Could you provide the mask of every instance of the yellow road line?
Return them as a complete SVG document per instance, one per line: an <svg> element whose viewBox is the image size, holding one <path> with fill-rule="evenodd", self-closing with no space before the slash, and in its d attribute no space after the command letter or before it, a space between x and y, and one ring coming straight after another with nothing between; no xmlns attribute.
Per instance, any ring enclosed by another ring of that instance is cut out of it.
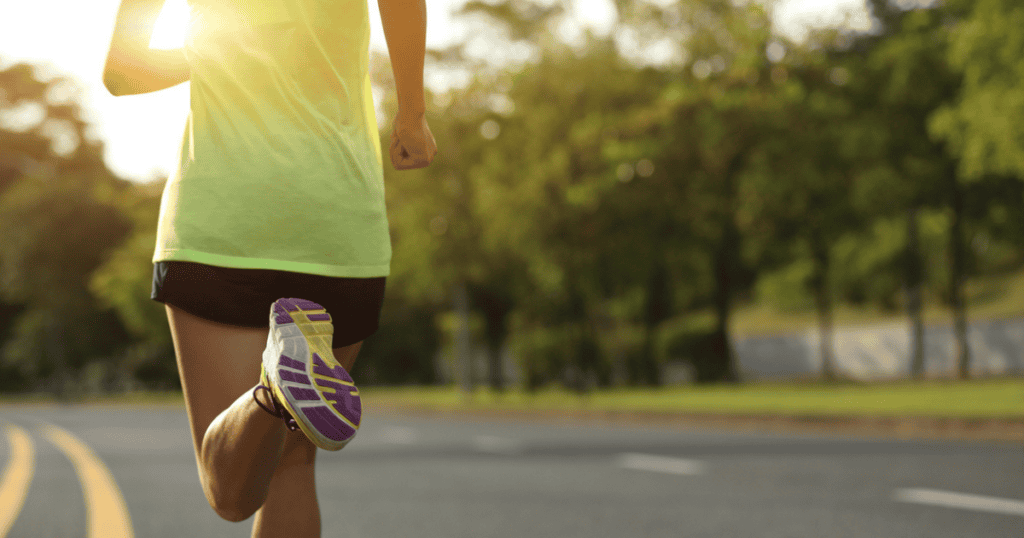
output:
<svg viewBox="0 0 1024 538"><path fill-rule="evenodd" d="M88 446L69 432L53 425L44 425L39 428L45 436L67 456L74 466L81 482L86 505L87 538L134 538L130 517L125 502L109 470Z"/></svg>
<svg viewBox="0 0 1024 538"><path fill-rule="evenodd" d="M6 536L20 512L33 477L35 460L34 453L34 444L29 434L22 428L13 424L4 424L9 443L10 453L8 463L0 480L0 538Z"/></svg>

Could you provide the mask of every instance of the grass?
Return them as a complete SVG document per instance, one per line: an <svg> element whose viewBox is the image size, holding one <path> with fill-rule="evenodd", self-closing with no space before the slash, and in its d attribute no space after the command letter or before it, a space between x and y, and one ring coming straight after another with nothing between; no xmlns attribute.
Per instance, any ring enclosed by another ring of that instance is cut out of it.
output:
<svg viewBox="0 0 1024 538"><path fill-rule="evenodd" d="M569 412L575 411L777 415L803 416L906 417L992 418L1024 419L1024 378L960 381L942 381L826 384L817 382L792 383L753 383L736 386L721 385L665 387L656 389L626 388L596 391L583 395L560 389L548 389L532 394L519 390L510 390L500 393L479 389L470 396L454 387L406 387L398 388L366 387L360 390L366 407L402 407L443 411L463 410ZM182 392L173 391L81 396L73 401L80 404L158 406L183 406ZM53 405L57 402L50 394L0 395L0 405Z"/></svg>
<svg viewBox="0 0 1024 538"><path fill-rule="evenodd" d="M530 395L518 390L507 391L500 394L481 389L470 395L451 387L368 388L362 391L366 405L403 406L446 411L470 410L590 411L709 413L835 416L854 416L982 418L1024 418L1024 379L994 379L962 382L949 381L901 382L871 384L763 383L735 386L679 387L655 389L616 389L580 395L563 390L546 390Z"/></svg>
<svg viewBox="0 0 1024 538"><path fill-rule="evenodd" d="M83 394L70 397L65 403L86 404L117 405L166 406L183 406L184 400L181 391L135 391L131 392L112 394ZM54 405L60 402L52 393L31 393L29 394L0 394L0 405Z"/></svg>

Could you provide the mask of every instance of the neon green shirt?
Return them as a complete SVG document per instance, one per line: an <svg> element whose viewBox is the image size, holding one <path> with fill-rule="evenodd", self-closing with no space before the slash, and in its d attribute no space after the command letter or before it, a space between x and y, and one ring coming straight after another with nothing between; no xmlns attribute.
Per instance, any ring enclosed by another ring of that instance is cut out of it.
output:
<svg viewBox="0 0 1024 538"><path fill-rule="evenodd" d="M162 195L153 263L166 260L190 261L225 267L272 269L340 277L373 277L389 275L391 248L384 199L382 156L368 70L369 22L366 0L189 0L192 12L184 49L191 71L191 107L181 147L179 167L167 181Z"/></svg>

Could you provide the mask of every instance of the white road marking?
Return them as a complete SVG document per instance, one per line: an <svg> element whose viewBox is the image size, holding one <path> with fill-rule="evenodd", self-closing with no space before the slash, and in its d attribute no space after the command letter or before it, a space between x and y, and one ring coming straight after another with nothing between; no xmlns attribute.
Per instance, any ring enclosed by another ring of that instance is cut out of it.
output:
<svg viewBox="0 0 1024 538"><path fill-rule="evenodd" d="M413 444L417 441L418 437L416 430L406 427L388 427L379 435L381 442L388 444L409 445Z"/></svg>
<svg viewBox="0 0 1024 538"><path fill-rule="evenodd" d="M47 439L64 453L74 466L82 486L86 507L87 538L133 538L134 534L127 506L115 481L109 470L98 456L83 442L69 432L54 425L44 424L39 429Z"/></svg>
<svg viewBox="0 0 1024 538"><path fill-rule="evenodd" d="M977 495L926 489L911 489L897 489L893 495L894 501L940 506L946 507L999 513L1020 516L1024 516L1024 501Z"/></svg>
<svg viewBox="0 0 1024 538"><path fill-rule="evenodd" d="M520 441L513 439L484 435L473 437L472 442L473 446L478 450L484 452L507 455L514 455L523 452L523 446Z"/></svg>
<svg viewBox="0 0 1024 538"><path fill-rule="evenodd" d="M647 471L678 475L697 475L706 473L706 464L700 461L694 460L636 453L626 453L619 456L619 465L625 469Z"/></svg>
<svg viewBox="0 0 1024 538"><path fill-rule="evenodd" d="M8 441L9 459L0 481L0 538L5 537L19 515L34 474L34 444L29 434L22 428L13 424L4 424Z"/></svg>

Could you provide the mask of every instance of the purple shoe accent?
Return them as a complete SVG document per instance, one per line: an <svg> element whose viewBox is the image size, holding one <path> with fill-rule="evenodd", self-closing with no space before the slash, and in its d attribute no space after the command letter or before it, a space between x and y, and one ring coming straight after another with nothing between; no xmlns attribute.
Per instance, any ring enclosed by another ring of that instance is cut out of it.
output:
<svg viewBox="0 0 1024 538"><path fill-rule="evenodd" d="M300 309L295 305L293 299L281 298L275 302L275 311L282 314L289 312L296 311Z"/></svg>
<svg viewBox="0 0 1024 538"><path fill-rule="evenodd" d="M324 307L312 301L296 298L292 298L294 299L290 299L291 303L297 307L303 310L324 310Z"/></svg>
<svg viewBox="0 0 1024 538"><path fill-rule="evenodd" d="M281 353L278 363L280 365L302 371L305 371L306 365L299 361L291 358Z"/></svg>
<svg viewBox="0 0 1024 538"><path fill-rule="evenodd" d="M322 314L315 314L307 315L307 318L311 321L331 321L331 316L326 313Z"/></svg>
<svg viewBox="0 0 1024 538"><path fill-rule="evenodd" d="M320 358L318 354L313 353L314 373L335 378L336 379L350 383L354 383L349 374L340 365L332 368L327 366L325 362Z"/></svg>
<svg viewBox="0 0 1024 538"><path fill-rule="evenodd" d="M292 370L279 369L278 371L280 375L282 381L288 381L310 385L311 383L307 375L291 371Z"/></svg>
<svg viewBox="0 0 1024 538"><path fill-rule="evenodd" d="M288 389L295 400L305 401L310 400L319 400L320 398L316 391L313 389L298 387L288 387Z"/></svg>
<svg viewBox="0 0 1024 538"><path fill-rule="evenodd" d="M283 325L291 323L294 323L294 321L289 314L278 314L275 319L275 322L279 325Z"/></svg>
<svg viewBox="0 0 1024 538"><path fill-rule="evenodd" d="M346 398L342 401L336 402L332 405L337 412L341 414L351 422L354 426L359 427L361 419L361 400L357 397L353 398Z"/></svg>
<svg viewBox="0 0 1024 538"><path fill-rule="evenodd" d="M344 416L354 425L359 425L361 416L361 400L355 387L323 379L316 379L316 384L321 387L333 389L333 392L320 391L325 399L333 402L334 409Z"/></svg>
<svg viewBox="0 0 1024 538"><path fill-rule="evenodd" d="M360 425L361 417L361 399L357 396L349 398L345 398L332 404L336 411L346 417L351 423L357 427Z"/></svg>
<svg viewBox="0 0 1024 538"><path fill-rule="evenodd" d="M326 406L316 406L312 407L302 408L302 411L312 425L324 436L335 441L344 441L352 438L355 434L355 430L330 413Z"/></svg>

